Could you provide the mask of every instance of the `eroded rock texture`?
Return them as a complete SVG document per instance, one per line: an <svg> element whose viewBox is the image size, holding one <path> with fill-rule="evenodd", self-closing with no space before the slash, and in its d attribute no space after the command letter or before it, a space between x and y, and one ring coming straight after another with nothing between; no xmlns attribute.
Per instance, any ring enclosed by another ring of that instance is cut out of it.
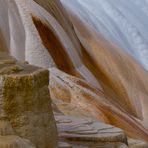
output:
<svg viewBox="0 0 148 148"><path fill-rule="evenodd" d="M98 119L98 120L121 128L124 129L127 134L131 137L133 137L139 139L143 139L148 140L148 136L147 131L144 125L138 120L127 114L122 110L116 107L113 103L109 101L107 96L101 91L99 91L93 87L85 81L69 75L57 69L54 68L50 69L51 74L50 77L50 86L51 96L58 107L64 114L83 118L84 117L88 117Z"/></svg>
<svg viewBox="0 0 148 148"><path fill-rule="evenodd" d="M70 116L65 116L57 115L55 116L59 133L60 138L66 138L66 139L84 142L119 142L127 144L126 137L126 136L122 130L118 128L112 127L114 126L109 125L93 120L90 118L78 118Z"/></svg>
<svg viewBox="0 0 148 148"><path fill-rule="evenodd" d="M38 148L55 148L57 141L57 133L54 119L52 111L48 86L49 80L49 73L47 70L26 64L25 62L18 62L11 57L4 54L0 53L0 117L7 117L12 127L15 131L17 135L30 140ZM14 137L6 137L6 141L22 141ZM3 121L0 121L0 125L1 123Z"/></svg>
<svg viewBox="0 0 148 148"><path fill-rule="evenodd" d="M0 147L3 148L34 148L36 147L32 145L30 141L25 139L18 136L17 136L10 123L8 119L9 118L4 117L0 117Z"/></svg>
<svg viewBox="0 0 148 148"><path fill-rule="evenodd" d="M59 143L59 148L129 148L147 148L148 144L145 142L140 140L136 140L127 138L126 134L120 129L110 125L102 123L94 119L85 117L82 118L74 116L67 116L63 115L60 113L55 112L55 117L58 129L60 142Z"/></svg>

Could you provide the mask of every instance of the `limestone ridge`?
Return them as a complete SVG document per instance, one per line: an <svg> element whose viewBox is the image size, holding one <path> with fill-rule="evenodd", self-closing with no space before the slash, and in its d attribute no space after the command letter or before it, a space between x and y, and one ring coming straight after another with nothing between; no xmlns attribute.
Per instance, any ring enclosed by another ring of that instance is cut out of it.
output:
<svg viewBox="0 0 148 148"><path fill-rule="evenodd" d="M56 148L57 142L57 132L55 122L52 111L50 101L50 96L48 88L49 78L49 73L47 70L30 65L25 62L16 61L14 58L4 53L0 53L0 140L0 147L4 148L6 144L6 146L11 147L15 146L23 148L30 148L34 147L29 143L31 142L38 148ZM28 140L21 139L23 138L28 139Z"/></svg>

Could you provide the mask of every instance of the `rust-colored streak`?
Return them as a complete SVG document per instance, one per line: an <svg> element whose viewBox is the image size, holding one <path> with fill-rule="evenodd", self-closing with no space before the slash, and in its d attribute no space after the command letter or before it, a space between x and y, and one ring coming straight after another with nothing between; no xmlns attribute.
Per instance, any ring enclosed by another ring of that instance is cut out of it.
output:
<svg viewBox="0 0 148 148"><path fill-rule="evenodd" d="M80 74L77 73L74 68L73 64L70 59L63 46L59 40L55 35L51 29L44 23L39 19L35 17L32 17L34 23L39 33L42 40L43 44L48 50L54 61L59 69L69 74L81 77Z"/></svg>
<svg viewBox="0 0 148 148"><path fill-rule="evenodd" d="M112 83L110 81L109 77L106 76L104 72L103 74L103 72L98 66L98 65L95 61L89 54L83 46L82 47L81 49L82 53L82 59L87 68L90 70L99 82L104 89L104 87L109 90L111 89L109 87ZM113 95L115 96L114 92L112 92L112 96ZM117 106L121 109L123 109L119 107L121 106ZM111 101L110 98L109 101ZM113 101L112 103L114 103ZM107 94L106 95L107 97Z"/></svg>
<svg viewBox="0 0 148 148"><path fill-rule="evenodd" d="M83 22L76 16L71 14L71 18L73 23L75 27L79 38L84 47L83 49L82 47L83 59L84 63L88 68L96 77L100 83L105 93L108 97L111 102L118 107L121 108L129 114L134 116L142 120L143 119L148 121L146 116L147 112L147 108L146 107L148 103L147 96L148 89L147 88L147 83L148 81L147 76L147 72L129 55L121 49L117 47L102 37L101 34L97 33L96 32L89 24Z"/></svg>
<svg viewBox="0 0 148 148"><path fill-rule="evenodd" d="M0 52L3 51L1 52L6 51L4 52L8 51L7 47L6 46L6 42L0 29Z"/></svg>
<svg viewBox="0 0 148 148"><path fill-rule="evenodd" d="M69 37L73 42L76 49L77 51L79 48L79 42L74 30L70 20L69 21L69 17L66 11L63 7L60 1L61 0L33 0L37 3L50 13L58 22L62 27L65 31Z"/></svg>
<svg viewBox="0 0 148 148"><path fill-rule="evenodd" d="M97 98L95 97L93 97L86 92L80 94L90 103L88 103L91 107L92 105L93 111L94 109L96 113L96 117L97 115L100 121L100 111L102 114L101 122L102 121L115 126L123 129L129 137L130 137L138 139L142 139L148 141L148 135L147 130L141 123L141 121L138 121L134 118L128 114L124 112L123 112L117 108L113 105L108 102L105 101L106 99L107 98L103 97L102 92L101 94L98 90L98 94ZM104 101L102 101L103 98Z"/></svg>

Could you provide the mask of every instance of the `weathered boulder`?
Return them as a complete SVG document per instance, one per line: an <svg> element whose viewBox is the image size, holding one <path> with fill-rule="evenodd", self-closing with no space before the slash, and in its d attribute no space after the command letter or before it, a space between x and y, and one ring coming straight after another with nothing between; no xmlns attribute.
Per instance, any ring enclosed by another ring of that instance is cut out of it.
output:
<svg viewBox="0 0 148 148"><path fill-rule="evenodd" d="M1 58L2 54L1 53L0 60L0 117L7 116L11 124L13 129L15 130L17 135L30 140L38 148L55 148L57 145L57 134L55 122L52 111L48 86L49 80L49 73L47 70L32 66L23 62L18 62L14 59L4 54L5 58Z"/></svg>

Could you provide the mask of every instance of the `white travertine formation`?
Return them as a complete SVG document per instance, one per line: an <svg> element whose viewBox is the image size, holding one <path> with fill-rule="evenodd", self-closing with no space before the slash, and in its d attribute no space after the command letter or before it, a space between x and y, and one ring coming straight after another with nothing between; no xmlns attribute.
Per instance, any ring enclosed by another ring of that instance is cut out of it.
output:
<svg viewBox="0 0 148 148"><path fill-rule="evenodd" d="M131 137L148 141L148 80L146 68L147 68L147 53L148 42L147 21L148 13L147 8L148 4L147 0L116 0L112 1L106 0L60 0L47 0L0 0L0 51L8 52L18 60L25 60L34 65L49 69L51 73L50 89L54 102L64 114L73 115L83 117L85 116L97 119L121 128ZM50 99L48 89L48 71L29 65L25 62L18 62L12 58L0 53L0 83L1 87L0 102L0 117L8 117L8 121L17 134L16 135L27 138L38 147L44 147L48 144L56 145L56 141L53 142L51 136L56 138L56 130L50 104ZM0 132L7 133L8 123ZM79 131L72 130L77 134L83 134ZM86 131L87 134L95 131ZM46 133L44 131L51 131Z"/></svg>
<svg viewBox="0 0 148 148"><path fill-rule="evenodd" d="M9 50L10 53L19 60L26 60L31 63L35 65L44 67L48 68L53 66L54 64L53 60L52 59L43 45L38 33L34 25L30 14L31 14L31 10L30 5L31 0L26 1L26 0L8 0L4 1L0 1L0 7L1 5L0 12L1 16L0 21L0 29L2 29L2 33L6 42L6 46Z"/></svg>

